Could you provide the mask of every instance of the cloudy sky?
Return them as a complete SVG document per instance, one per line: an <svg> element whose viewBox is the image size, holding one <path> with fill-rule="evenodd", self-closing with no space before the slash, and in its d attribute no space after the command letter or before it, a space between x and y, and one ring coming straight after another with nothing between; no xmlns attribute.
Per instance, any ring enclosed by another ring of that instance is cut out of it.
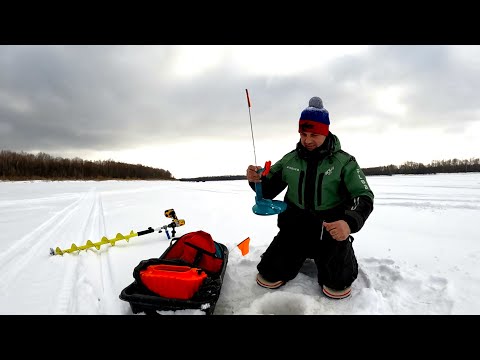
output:
<svg viewBox="0 0 480 360"><path fill-rule="evenodd" d="M320 96L330 114L330 130L339 137L344 150L354 155L363 168L415 161L427 164L434 160L479 158L480 124L480 46L472 45L381 45L369 46L321 45L310 46L298 45L189 45L185 46L165 45L68 45L0 45L0 149L36 153L40 151L56 156L94 160L114 160L169 170L176 178L221 175L243 175L249 164L263 165L267 160L275 161L293 148L298 140L298 118L312 96ZM249 113L245 90L249 91L252 106Z"/></svg>

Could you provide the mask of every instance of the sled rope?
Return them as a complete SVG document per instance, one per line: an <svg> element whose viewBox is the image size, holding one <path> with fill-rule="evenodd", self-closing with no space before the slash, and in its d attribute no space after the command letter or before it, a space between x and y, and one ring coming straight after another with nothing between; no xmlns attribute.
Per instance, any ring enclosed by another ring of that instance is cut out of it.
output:
<svg viewBox="0 0 480 360"><path fill-rule="evenodd" d="M60 249L60 247L56 247L56 249L50 248L50 255L62 255L65 253L70 253L88 249L94 247L99 250L102 245L110 244L111 246L115 246L115 243L118 241L124 240L128 242L133 237L140 236L151 233L156 232L160 233L164 230L169 240L171 237L169 232L169 228L173 229L172 230L172 237L174 237L176 232L176 227L182 226L186 223L184 219L178 219L173 209L169 209L165 211L165 216L172 219L171 223L155 228L149 227L148 229L136 232L132 231L128 234L117 233L117 235L113 238L109 239L104 235L99 242L94 243L90 240L87 241L85 245L77 246L74 242L69 249Z"/></svg>

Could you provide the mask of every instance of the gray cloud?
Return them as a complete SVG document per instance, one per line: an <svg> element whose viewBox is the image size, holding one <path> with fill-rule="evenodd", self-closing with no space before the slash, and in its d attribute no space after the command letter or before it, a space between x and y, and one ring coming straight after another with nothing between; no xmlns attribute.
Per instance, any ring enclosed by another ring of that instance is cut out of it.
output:
<svg viewBox="0 0 480 360"><path fill-rule="evenodd" d="M318 68L287 76L254 75L243 72L227 61L192 77L176 78L172 72L180 56L175 46L0 46L0 148L27 151L38 149L46 152L76 149L83 150L116 150L139 144L153 144L185 141L196 138L210 139L231 137L251 139L245 88L249 89L252 102L251 113L255 132L272 136L290 131L311 96L318 95L324 99L325 107L330 111L332 124L342 124L342 119L368 115L374 119L370 131L377 132L394 123L403 128L444 127L446 132L461 129L476 119L479 109L480 67L467 65L454 55L456 46L375 46L363 53L343 56ZM399 87L404 91L399 99L408 109L401 115L386 112L378 108L373 96L392 87Z"/></svg>
<svg viewBox="0 0 480 360"><path fill-rule="evenodd" d="M378 118L378 125L383 119L393 121L401 127L409 128L413 127L426 128L433 126L451 128L452 124L456 128L461 128L473 121L479 121L475 114L480 110L480 104L477 99L477 94L480 89L480 67L476 67L475 71L458 62L453 55L459 47L451 46L418 45L414 46L398 45L373 47L365 57L349 57L333 64L331 70L335 79L334 83L330 84L335 92L334 99L339 102L337 107L342 110L336 115L342 117L352 113L354 108L360 113L366 113ZM401 99L403 103L407 105L408 111L405 116L387 116L378 111L370 99L373 90L378 91L386 90L392 86L400 86L404 88L405 92ZM341 89L344 84L350 81L356 82L358 86L349 96L341 96Z"/></svg>

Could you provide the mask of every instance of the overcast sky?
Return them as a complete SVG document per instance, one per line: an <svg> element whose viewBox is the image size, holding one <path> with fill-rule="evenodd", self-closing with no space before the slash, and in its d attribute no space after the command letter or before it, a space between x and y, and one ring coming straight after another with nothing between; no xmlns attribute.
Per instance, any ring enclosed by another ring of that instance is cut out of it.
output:
<svg viewBox="0 0 480 360"><path fill-rule="evenodd" d="M341 45L271 45L198 45L68 46L38 45L26 46L0 45L0 149L36 153L40 151L56 156L89 160L112 160L161 168L170 171L176 178L221 175L243 175L249 164L263 165L268 159L274 162L294 147L298 140L298 118L312 96L320 96L330 114L330 131L339 136L343 149L356 157L362 168L415 161L427 164L434 160L479 158L480 154L478 143L480 132L480 46L406 45L349 46ZM249 113L245 90L249 91L252 106ZM250 120L251 116L255 146L254 150Z"/></svg>

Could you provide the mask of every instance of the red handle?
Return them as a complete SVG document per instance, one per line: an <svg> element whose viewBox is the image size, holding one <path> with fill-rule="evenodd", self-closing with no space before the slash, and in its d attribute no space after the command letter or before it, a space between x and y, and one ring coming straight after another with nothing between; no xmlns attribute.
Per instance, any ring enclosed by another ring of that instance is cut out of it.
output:
<svg viewBox="0 0 480 360"><path fill-rule="evenodd" d="M262 176L266 176L269 173L271 165L271 161L266 161L265 164L264 171L263 169Z"/></svg>

